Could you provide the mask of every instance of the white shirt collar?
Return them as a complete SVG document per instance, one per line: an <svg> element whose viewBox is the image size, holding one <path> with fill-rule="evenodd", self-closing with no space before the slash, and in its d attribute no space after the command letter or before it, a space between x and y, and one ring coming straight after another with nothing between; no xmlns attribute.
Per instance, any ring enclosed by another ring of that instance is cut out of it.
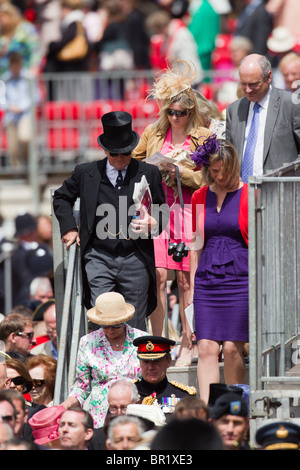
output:
<svg viewBox="0 0 300 470"><path fill-rule="evenodd" d="M118 176L118 170L110 164L108 160L107 159L106 168L106 172L107 176L113 185L115 185L117 176ZM123 180L125 177L128 166L126 166L122 171Z"/></svg>
<svg viewBox="0 0 300 470"><path fill-rule="evenodd" d="M266 109L268 105L269 100L271 92L272 87L271 84L267 93L258 103L262 108ZM252 110L253 108L255 103L253 102L251 102Z"/></svg>

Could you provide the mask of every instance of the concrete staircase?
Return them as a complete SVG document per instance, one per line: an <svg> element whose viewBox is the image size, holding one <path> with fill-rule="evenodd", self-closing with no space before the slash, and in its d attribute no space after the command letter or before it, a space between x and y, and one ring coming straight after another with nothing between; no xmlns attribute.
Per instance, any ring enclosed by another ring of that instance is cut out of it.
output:
<svg viewBox="0 0 300 470"><path fill-rule="evenodd" d="M12 220L21 212L27 212L34 213L36 209L36 196L34 190L30 184L23 180L15 179L17 180L2 180L0 183L0 214L8 221ZM57 188L61 183L48 183L41 190L40 201L38 205L38 214L46 214L50 215L51 209L50 199L51 189Z"/></svg>
<svg viewBox="0 0 300 470"><path fill-rule="evenodd" d="M178 367L172 366L168 369L167 374L169 380L175 380L189 386L194 386L197 390L199 394L197 378L197 364L192 363L192 365L188 367ZM224 363L220 361L219 365L220 373L220 382L224 383ZM249 384L249 369L246 363L245 384Z"/></svg>

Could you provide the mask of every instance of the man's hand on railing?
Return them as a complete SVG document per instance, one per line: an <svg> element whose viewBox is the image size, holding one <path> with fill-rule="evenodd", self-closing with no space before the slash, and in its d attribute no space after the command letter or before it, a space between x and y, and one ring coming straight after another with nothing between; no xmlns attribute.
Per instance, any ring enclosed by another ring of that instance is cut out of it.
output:
<svg viewBox="0 0 300 470"><path fill-rule="evenodd" d="M77 230L73 229L68 231L63 235L62 240L62 241L65 245L67 250L68 251L71 245L75 242L76 242L79 247L80 245L80 240L79 235Z"/></svg>

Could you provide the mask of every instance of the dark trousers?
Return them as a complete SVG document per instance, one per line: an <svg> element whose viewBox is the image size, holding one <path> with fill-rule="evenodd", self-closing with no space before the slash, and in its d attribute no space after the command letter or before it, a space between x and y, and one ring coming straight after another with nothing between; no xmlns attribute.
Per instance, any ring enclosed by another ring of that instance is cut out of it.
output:
<svg viewBox="0 0 300 470"><path fill-rule="evenodd" d="M135 316L127 323L131 326L146 331L146 322L148 295L150 280L150 274L148 269L138 250L127 254L122 252L112 253L100 249L96 249L89 247L84 255L85 269L91 293L91 304L95 305L96 298L103 293L114 291L122 294L126 302L132 304L135 308Z"/></svg>

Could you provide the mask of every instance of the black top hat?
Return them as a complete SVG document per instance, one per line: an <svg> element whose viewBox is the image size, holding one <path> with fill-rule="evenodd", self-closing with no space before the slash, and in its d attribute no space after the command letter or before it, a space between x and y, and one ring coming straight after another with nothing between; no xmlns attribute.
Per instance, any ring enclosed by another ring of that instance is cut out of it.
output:
<svg viewBox="0 0 300 470"><path fill-rule="evenodd" d="M171 346L175 346L176 342L167 338L163 337L155 336L144 336L136 338L133 342L134 346L138 346L137 354L140 359L149 360L154 360L159 359L163 357L170 352Z"/></svg>
<svg viewBox="0 0 300 470"><path fill-rule="evenodd" d="M36 218L32 215L28 213L23 213L25 214L19 215L15 218L15 230L16 228L15 236L18 237L18 236L27 234L35 230L36 230L37 225Z"/></svg>
<svg viewBox="0 0 300 470"><path fill-rule="evenodd" d="M121 153L126 153L132 151L137 145L139 141L139 137L138 133L132 130L132 118L129 113L121 111L115 111L103 115L101 119L104 133L98 136L97 141L101 147L109 152L118 154Z"/></svg>
<svg viewBox="0 0 300 470"><path fill-rule="evenodd" d="M290 450L294 449L298 451L300 439L300 427L294 423L285 421L275 422L263 426L257 430L255 438L257 443L267 450Z"/></svg>

